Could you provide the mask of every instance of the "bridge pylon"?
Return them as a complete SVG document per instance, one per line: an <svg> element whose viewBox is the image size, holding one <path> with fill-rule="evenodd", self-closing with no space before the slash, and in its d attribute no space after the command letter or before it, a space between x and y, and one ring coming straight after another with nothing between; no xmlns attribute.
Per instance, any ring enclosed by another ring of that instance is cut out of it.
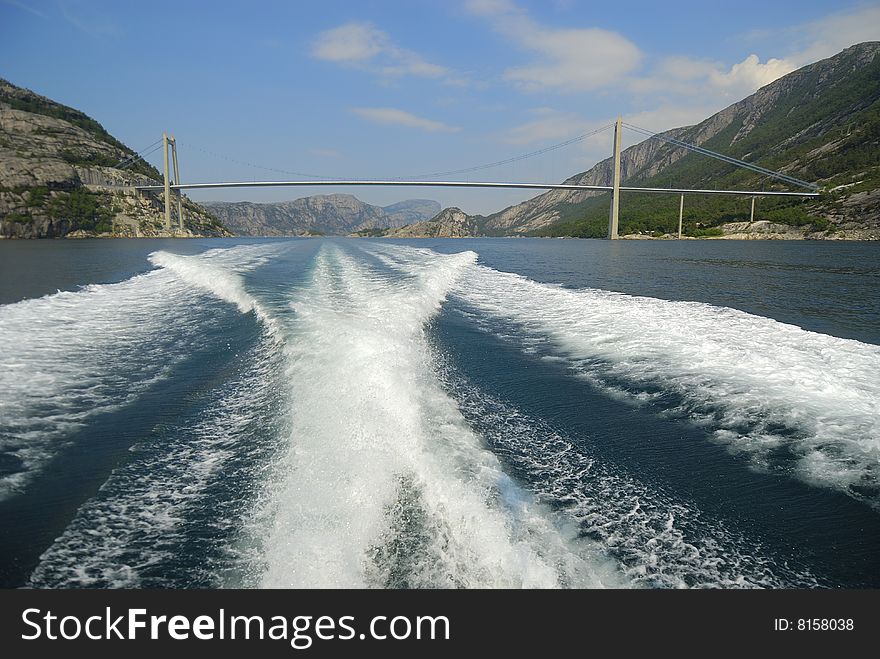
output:
<svg viewBox="0 0 880 659"><path fill-rule="evenodd" d="M181 185L176 147L176 141L173 135L169 136L167 133L163 133L163 142L164 168L163 172L164 178L164 200L165 208L164 223L166 231L170 232L172 228L171 217L171 189L172 181L169 175L169 151L170 149L173 166L173 185ZM182 193L178 188L177 193L177 210L178 228L182 233L183 227Z"/></svg>
<svg viewBox="0 0 880 659"><path fill-rule="evenodd" d="M608 231L608 238L613 240L618 238L619 211L621 172L621 139L622 117L618 116L615 125L614 134L612 188L612 195Z"/></svg>

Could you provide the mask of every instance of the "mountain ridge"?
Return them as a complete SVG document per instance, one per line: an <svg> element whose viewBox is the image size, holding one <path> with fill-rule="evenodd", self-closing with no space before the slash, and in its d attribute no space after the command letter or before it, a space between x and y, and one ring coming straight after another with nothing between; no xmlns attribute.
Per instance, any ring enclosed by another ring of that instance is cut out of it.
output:
<svg viewBox="0 0 880 659"><path fill-rule="evenodd" d="M406 200L382 207L366 203L349 194L313 195L283 202L201 202L221 219L224 225L238 235L255 236L347 235L351 233L399 227L431 218L441 211L440 203L432 200L418 199Z"/></svg>

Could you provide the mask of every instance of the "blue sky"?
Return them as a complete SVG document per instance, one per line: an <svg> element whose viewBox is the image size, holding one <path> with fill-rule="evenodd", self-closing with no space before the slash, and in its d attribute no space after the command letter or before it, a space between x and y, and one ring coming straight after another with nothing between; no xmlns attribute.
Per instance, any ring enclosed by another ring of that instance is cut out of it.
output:
<svg viewBox="0 0 880 659"><path fill-rule="evenodd" d="M619 113L632 123L657 131L701 120L785 73L862 41L880 39L880 3L836 1L615 2L502 0L261 2L199 1L0 0L0 77L87 112L133 149L144 148L167 130L177 137L184 181L293 179L272 169L334 177L375 178L408 176L464 168L531 152L606 125ZM530 159L456 178L553 182L585 170L610 153L612 136L606 131L579 143ZM426 197L473 212L491 213L530 195L514 191L347 189L368 202L386 205L405 197ZM325 189L255 189L192 193L193 198L268 201L329 192ZM625 133L625 145L639 140Z"/></svg>

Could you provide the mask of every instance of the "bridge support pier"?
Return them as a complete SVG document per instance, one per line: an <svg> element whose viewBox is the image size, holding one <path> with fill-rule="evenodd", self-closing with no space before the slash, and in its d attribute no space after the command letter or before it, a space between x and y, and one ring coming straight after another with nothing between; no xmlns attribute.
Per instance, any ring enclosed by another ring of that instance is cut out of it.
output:
<svg viewBox="0 0 880 659"><path fill-rule="evenodd" d="M678 222L678 239L681 240L682 238L683 208L684 202L684 194L680 194L680 202Z"/></svg>
<svg viewBox="0 0 880 659"><path fill-rule="evenodd" d="M622 118L618 116L615 124L614 139L613 165L612 182L612 194L608 232L608 238L612 240L618 239L619 213L620 188L621 168L621 140Z"/></svg>
<svg viewBox="0 0 880 659"><path fill-rule="evenodd" d="M164 165L163 169L164 187L164 224L166 232L171 230L171 209L169 169L169 139L166 133L163 133L163 161Z"/></svg>
<svg viewBox="0 0 880 659"><path fill-rule="evenodd" d="M171 232L171 178L169 175L169 146L173 165L173 182L177 185L181 184L179 172L175 138L163 132L164 171L163 169L164 181L164 203L165 207L164 220L165 231ZM178 227L181 232L183 228L182 193L178 188L177 193L177 205Z"/></svg>
<svg viewBox="0 0 880 659"><path fill-rule="evenodd" d="M181 184L176 147L176 141L172 136L172 149L173 165L175 184ZM178 228L182 234L184 227L183 221L184 222L182 206L182 191L178 189L177 192L177 204L178 224Z"/></svg>
<svg viewBox="0 0 880 659"><path fill-rule="evenodd" d="M751 200L750 223L754 221L755 201L756 198L754 196L750 198L752 199Z"/></svg>

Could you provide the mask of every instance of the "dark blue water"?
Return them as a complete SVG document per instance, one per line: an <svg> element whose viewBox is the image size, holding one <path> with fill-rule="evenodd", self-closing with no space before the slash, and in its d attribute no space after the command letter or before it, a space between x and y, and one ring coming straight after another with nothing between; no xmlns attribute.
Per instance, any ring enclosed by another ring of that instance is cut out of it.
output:
<svg viewBox="0 0 880 659"><path fill-rule="evenodd" d="M75 587L323 586L414 587L877 587L880 583L880 311L878 246L867 243L534 240L528 239L374 241L334 239L240 240L0 242L0 386L0 578L4 586Z"/></svg>

